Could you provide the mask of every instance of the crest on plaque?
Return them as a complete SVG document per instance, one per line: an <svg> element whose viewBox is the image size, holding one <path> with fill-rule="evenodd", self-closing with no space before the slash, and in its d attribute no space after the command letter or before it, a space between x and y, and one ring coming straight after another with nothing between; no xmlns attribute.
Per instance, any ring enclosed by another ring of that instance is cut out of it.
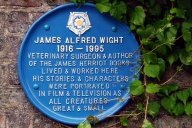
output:
<svg viewBox="0 0 192 128"><path fill-rule="evenodd" d="M91 28L91 26L89 18L87 14L87 12L70 12L69 21L68 19L67 27L73 32L77 35L80 36L85 33L85 32Z"/></svg>

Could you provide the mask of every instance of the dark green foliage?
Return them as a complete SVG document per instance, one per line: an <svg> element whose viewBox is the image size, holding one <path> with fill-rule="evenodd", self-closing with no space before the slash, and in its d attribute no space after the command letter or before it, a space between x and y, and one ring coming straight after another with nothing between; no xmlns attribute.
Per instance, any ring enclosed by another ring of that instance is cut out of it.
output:
<svg viewBox="0 0 192 128"><path fill-rule="evenodd" d="M155 81L154 83L148 83L137 80L132 81L130 87L130 92L132 96L139 96L139 98L143 98L143 102L137 104L137 111L142 112L146 112L153 117L157 116L161 108L162 108L172 115L179 116L185 114L192 117L192 104L190 100L192 96L192 87L184 90L179 87L178 84L165 84L160 85L155 83L157 81L161 81L161 78L168 67L174 66L176 72L181 71L183 66L192 66L192 0L167 0L163 1L151 0L138 0L134 1L118 0L96 0L96 6L98 10L102 13L107 13L117 19L124 21L129 25L131 29L135 34L140 45L142 56L142 64L141 73L148 79ZM146 97L152 95L156 95L158 101L149 101L149 104L145 105ZM153 128L152 124L149 120L145 119L143 123L142 128ZM120 117L120 122L122 126L128 126L128 118L124 116ZM79 2L84 4L85 0L74 0L74 2L79 3ZM144 109L148 108L147 111ZM86 125L89 127L89 124Z"/></svg>
<svg viewBox="0 0 192 128"><path fill-rule="evenodd" d="M167 84L169 85L165 85L161 87L160 92L161 93L162 93L167 96L168 96L173 92L178 90L179 88L180 87L176 84Z"/></svg>
<svg viewBox="0 0 192 128"><path fill-rule="evenodd" d="M144 86L141 81L137 80L136 80L132 82L130 86L130 93L135 96L137 96L143 94L145 90L144 91Z"/></svg>
<svg viewBox="0 0 192 128"><path fill-rule="evenodd" d="M80 123L77 128L91 128L91 124L89 122L85 121L85 122Z"/></svg>
<svg viewBox="0 0 192 128"><path fill-rule="evenodd" d="M85 0L71 0L75 3L79 3L83 4L87 1Z"/></svg>
<svg viewBox="0 0 192 128"><path fill-rule="evenodd" d="M114 1L106 0L101 0L97 2L96 5L97 9L102 13L108 13L112 16L119 20L122 20L123 18L127 12L127 6L125 2L124 1L112 0Z"/></svg>
<svg viewBox="0 0 192 128"><path fill-rule="evenodd" d="M145 119L143 123L142 128L154 128L152 124L149 120Z"/></svg>
<svg viewBox="0 0 192 128"><path fill-rule="evenodd" d="M147 85L146 88L146 92L152 94L159 92L160 88L160 85L151 83Z"/></svg>
<svg viewBox="0 0 192 128"><path fill-rule="evenodd" d="M157 116L157 115L159 112L160 108L160 104L156 101L152 102L150 102L148 108L148 114L152 116L153 117Z"/></svg>
<svg viewBox="0 0 192 128"><path fill-rule="evenodd" d="M176 103L176 98L173 96L169 96L171 97L165 97L161 100L161 104L165 110L167 110L170 114L174 113L172 112L174 107L175 107Z"/></svg>
<svg viewBox="0 0 192 128"><path fill-rule="evenodd" d="M176 94L178 99L184 103L186 106L186 103L190 95L189 94L188 90L184 90L182 91L178 91Z"/></svg>
<svg viewBox="0 0 192 128"><path fill-rule="evenodd" d="M187 105L185 107L185 112L188 116L192 116L192 103L187 103Z"/></svg>
<svg viewBox="0 0 192 128"><path fill-rule="evenodd" d="M120 122L122 126L128 126L129 122L128 124L128 119L125 117L120 117Z"/></svg>
<svg viewBox="0 0 192 128"><path fill-rule="evenodd" d="M174 106L173 110L173 114L177 116L178 116L182 115L185 111L185 108L183 104L182 103L178 103Z"/></svg>

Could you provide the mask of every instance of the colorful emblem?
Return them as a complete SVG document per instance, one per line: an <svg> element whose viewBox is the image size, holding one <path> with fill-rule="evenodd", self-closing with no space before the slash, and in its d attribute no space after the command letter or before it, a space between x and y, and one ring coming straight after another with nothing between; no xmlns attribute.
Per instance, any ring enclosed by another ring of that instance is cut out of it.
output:
<svg viewBox="0 0 192 128"><path fill-rule="evenodd" d="M69 29L77 35L80 36L86 32L87 30L91 28L91 26L89 18L87 14L87 12L70 12L70 14L67 26Z"/></svg>

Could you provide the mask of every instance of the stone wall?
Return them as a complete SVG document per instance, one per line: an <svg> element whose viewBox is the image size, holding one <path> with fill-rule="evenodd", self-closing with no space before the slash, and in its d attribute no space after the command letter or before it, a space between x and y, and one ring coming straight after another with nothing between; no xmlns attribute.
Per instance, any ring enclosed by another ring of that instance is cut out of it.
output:
<svg viewBox="0 0 192 128"><path fill-rule="evenodd" d="M45 116L33 107L31 103L27 99L21 87L17 74L17 57L20 45L25 34L28 29L33 22L40 16L45 12L58 5L65 3L65 0L0 0L0 128L64 128L75 127L73 126L67 126L57 122ZM192 119L187 117L174 118L163 114L158 118L154 120L156 128L192 128ZM94 126L98 128L120 128L118 118L109 118ZM183 72L176 77L175 81L188 85L192 84L192 75L185 72ZM142 120L142 116L141 119L134 119L130 121L130 128L136 128L141 126ZM120 113L127 111L132 107L136 107L130 102ZM168 76L170 76L172 72L168 72ZM184 79L182 79L182 75Z"/></svg>
<svg viewBox="0 0 192 128"><path fill-rule="evenodd" d="M0 0L0 128L62 128L60 127L66 128L61 124L53 121L43 115L31 105L25 95L21 87L17 74L17 57L20 45L25 34L28 29L33 22L40 16L45 12L46 12L55 6L61 4L65 3L64 0Z"/></svg>

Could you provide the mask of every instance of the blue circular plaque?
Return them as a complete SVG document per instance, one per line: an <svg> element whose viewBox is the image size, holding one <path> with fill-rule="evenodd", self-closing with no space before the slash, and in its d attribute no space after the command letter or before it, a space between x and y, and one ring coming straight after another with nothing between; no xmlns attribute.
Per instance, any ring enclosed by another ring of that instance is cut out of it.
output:
<svg viewBox="0 0 192 128"><path fill-rule="evenodd" d="M130 97L129 92L129 87L132 80L138 78L139 62L139 47L137 42L132 33L130 32L129 27L107 15L104 15L98 12L94 5L88 4L78 7L74 4L67 4L56 8L47 13L40 18L32 25L25 38L22 44L19 55L18 63L19 77L25 93L34 106L38 108L42 112L48 116L60 122L71 124L78 124L83 121L85 121L87 117L92 116L100 120L102 120L116 112L126 104Z"/></svg>

